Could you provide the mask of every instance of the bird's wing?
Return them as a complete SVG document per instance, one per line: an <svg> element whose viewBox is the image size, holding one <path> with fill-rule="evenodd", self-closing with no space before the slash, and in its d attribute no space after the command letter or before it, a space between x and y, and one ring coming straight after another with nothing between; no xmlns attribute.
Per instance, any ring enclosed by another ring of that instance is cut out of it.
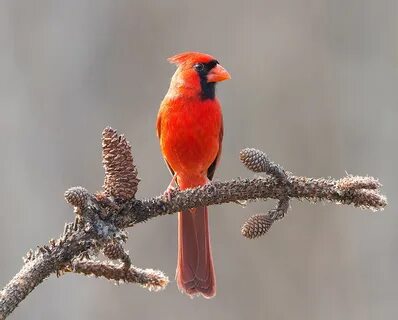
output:
<svg viewBox="0 0 398 320"><path fill-rule="evenodd" d="M161 119L162 119L161 115L161 111L159 111L157 118L156 128L157 132L157 135L160 140L161 137ZM166 164L167 165L170 172L173 177L175 173L174 171L170 165L167 161L165 157L163 157Z"/></svg>
<svg viewBox="0 0 398 320"><path fill-rule="evenodd" d="M223 119L221 122L221 126L219 136L219 149L215 159L209 167L207 171L207 176L209 180L212 180L217 166L220 160L220 158L222 150L222 143L224 131L223 126Z"/></svg>
<svg viewBox="0 0 398 320"><path fill-rule="evenodd" d="M160 140L161 132L161 110L159 110L159 112L157 116L157 121L156 125L157 135Z"/></svg>

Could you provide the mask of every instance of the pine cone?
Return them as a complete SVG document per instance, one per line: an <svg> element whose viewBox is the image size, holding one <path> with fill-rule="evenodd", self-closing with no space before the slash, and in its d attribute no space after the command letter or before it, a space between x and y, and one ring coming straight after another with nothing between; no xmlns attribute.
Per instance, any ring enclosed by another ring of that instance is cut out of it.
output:
<svg viewBox="0 0 398 320"><path fill-rule="evenodd" d="M114 196L116 199L127 200L134 198L140 180L137 177L137 171L133 161L130 144L123 135L118 135L116 130L109 127L104 129L102 136L103 160L103 164L105 171L105 178L103 187L107 196Z"/></svg>
<svg viewBox="0 0 398 320"><path fill-rule="evenodd" d="M241 234L247 238L252 239L257 238L263 235L269 230L272 225L274 221L269 215L263 214L256 214L258 215L254 215L247 220L244 224L241 229Z"/></svg>
<svg viewBox="0 0 398 320"><path fill-rule="evenodd" d="M73 187L65 191L64 195L66 202L75 207L82 208L86 206L89 195L88 191L84 188L79 186L77 187Z"/></svg>
<svg viewBox="0 0 398 320"><path fill-rule="evenodd" d="M268 167L268 163L269 161L266 154L263 152L259 150L252 148L246 148L240 151L240 159L243 164L250 170L254 172L266 172Z"/></svg>
<svg viewBox="0 0 398 320"><path fill-rule="evenodd" d="M108 257L109 259L114 260L122 259L124 257L125 253L125 252L121 244L112 242L106 245L103 251L104 255Z"/></svg>

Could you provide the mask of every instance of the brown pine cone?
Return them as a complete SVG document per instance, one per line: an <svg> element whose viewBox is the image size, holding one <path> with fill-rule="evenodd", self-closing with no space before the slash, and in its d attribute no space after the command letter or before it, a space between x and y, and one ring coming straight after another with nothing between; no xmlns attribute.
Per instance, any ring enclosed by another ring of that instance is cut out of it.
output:
<svg viewBox="0 0 398 320"><path fill-rule="evenodd" d="M86 206L89 195L88 191L84 188L79 186L75 187L73 187L65 191L64 195L66 202L75 207L82 208Z"/></svg>
<svg viewBox="0 0 398 320"><path fill-rule="evenodd" d="M259 237L265 234L269 230L272 225L274 221L269 215L265 214L256 214L258 215L254 215L247 220L244 224L241 229L241 234L247 238L252 239L258 238Z"/></svg>

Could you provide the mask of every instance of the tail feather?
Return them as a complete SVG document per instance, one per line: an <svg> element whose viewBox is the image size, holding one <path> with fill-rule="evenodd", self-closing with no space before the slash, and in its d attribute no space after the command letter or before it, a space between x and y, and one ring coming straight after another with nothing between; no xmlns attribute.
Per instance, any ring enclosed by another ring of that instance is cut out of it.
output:
<svg viewBox="0 0 398 320"><path fill-rule="evenodd" d="M216 292L215 274L211 252L210 237L208 222L208 214L207 207L201 207L178 213L178 259L176 277L177 283L180 290L191 296L201 294L206 298L210 298L214 296Z"/></svg>

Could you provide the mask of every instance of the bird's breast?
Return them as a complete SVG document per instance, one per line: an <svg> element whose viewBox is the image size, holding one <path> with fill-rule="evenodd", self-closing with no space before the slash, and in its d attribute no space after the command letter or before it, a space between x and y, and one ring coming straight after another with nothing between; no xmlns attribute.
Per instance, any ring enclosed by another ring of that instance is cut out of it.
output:
<svg viewBox="0 0 398 320"><path fill-rule="evenodd" d="M220 104L217 99L211 100L197 101L190 100L182 101L164 101L162 105L160 141L162 151L167 161L177 174L196 174L203 175L215 159L220 147L220 134L222 123L222 117Z"/></svg>

